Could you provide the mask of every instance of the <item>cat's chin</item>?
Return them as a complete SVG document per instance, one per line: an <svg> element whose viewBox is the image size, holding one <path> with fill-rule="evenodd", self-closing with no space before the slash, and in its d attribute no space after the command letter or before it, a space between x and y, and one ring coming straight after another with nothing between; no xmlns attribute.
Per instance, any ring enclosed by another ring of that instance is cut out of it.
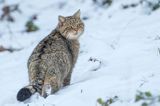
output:
<svg viewBox="0 0 160 106"><path fill-rule="evenodd" d="M65 36L66 39L71 40L77 40L78 39L80 35L79 35L67 34L69 35Z"/></svg>

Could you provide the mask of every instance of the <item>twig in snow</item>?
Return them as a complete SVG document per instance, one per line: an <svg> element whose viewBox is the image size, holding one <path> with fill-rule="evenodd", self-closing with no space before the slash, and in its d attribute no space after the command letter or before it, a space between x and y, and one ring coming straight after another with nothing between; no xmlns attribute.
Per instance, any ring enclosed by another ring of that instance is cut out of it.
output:
<svg viewBox="0 0 160 106"><path fill-rule="evenodd" d="M13 5L6 5L2 8L2 12L3 12L0 18L0 20L4 20L6 16L7 21L12 22L14 22L15 21L11 14L12 12L16 11L20 13L21 13L21 10L19 9L19 5L17 4Z"/></svg>
<svg viewBox="0 0 160 106"><path fill-rule="evenodd" d="M10 48L6 48L2 46L0 46L0 52L8 51L12 53L12 52L16 51L20 51L21 49Z"/></svg>
<svg viewBox="0 0 160 106"><path fill-rule="evenodd" d="M99 60L95 58L90 57L91 58L87 61L98 62L99 62L99 63L98 67L95 68L90 71L96 71L100 69L102 64L103 63Z"/></svg>
<svg viewBox="0 0 160 106"><path fill-rule="evenodd" d="M132 3L134 4L130 4L122 5L123 10L124 9L133 8L137 7L139 3Z"/></svg>
<svg viewBox="0 0 160 106"><path fill-rule="evenodd" d="M141 87L146 83L148 82L148 81L144 79L140 81L142 81L142 83L138 86Z"/></svg>

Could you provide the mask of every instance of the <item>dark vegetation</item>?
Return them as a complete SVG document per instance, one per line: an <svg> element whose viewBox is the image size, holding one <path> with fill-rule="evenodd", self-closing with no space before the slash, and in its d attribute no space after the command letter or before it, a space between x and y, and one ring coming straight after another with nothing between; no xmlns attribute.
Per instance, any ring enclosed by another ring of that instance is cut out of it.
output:
<svg viewBox="0 0 160 106"><path fill-rule="evenodd" d="M137 91L137 92L134 99L136 99L132 102L136 103L140 103L140 106L159 106L160 104L160 93L159 95L155 95L153 94L149 91L141 92L143 91ZM101 105L102 106L109 106L114 103L118 101L123 102L123 100L120 100L120 97L116 96L109 98L106 100L101 99L103 98L98 98L97 101L97 103Z"/></svg>

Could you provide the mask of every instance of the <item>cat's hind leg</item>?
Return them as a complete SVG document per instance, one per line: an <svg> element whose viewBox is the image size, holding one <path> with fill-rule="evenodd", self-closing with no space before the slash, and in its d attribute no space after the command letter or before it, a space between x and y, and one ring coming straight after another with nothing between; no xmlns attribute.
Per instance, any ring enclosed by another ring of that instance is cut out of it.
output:
<svg viewBox="0 0 160 106"><path fill-rule="evenodd" d="M45 77L46 71L44 70L47 70L46 65L43 64L37 61L33 62L32 62L29 67L29 77L30 85L36 86L34 87L38 90L36 91L41 94L42 89Z"/></svg>
<svg viewBox="0 0 160 106"><path fill-rule="evenodd" d="M44 84L42 90L42 94L41 95L45 98L52 93L52 88L50 84Z"/></svg>
<svg viewBox="0 0 160 106"><path fill-rule="evenodd" d="M46 98L47 96L56 92L60 89L62 84L61 85L60 76L58 76L57 72L56 74L54 70L51 70L54 72L48 72L50 71L47 72L45 77L44 84L43 86L41 95Z"/></svg>

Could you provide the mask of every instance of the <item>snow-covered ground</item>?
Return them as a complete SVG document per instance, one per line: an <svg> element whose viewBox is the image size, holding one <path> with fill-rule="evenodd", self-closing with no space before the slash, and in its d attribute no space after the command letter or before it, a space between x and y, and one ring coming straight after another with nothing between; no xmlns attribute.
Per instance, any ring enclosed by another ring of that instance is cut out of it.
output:
<svg viewBox="0 0 160 106"><path fill-rule="evenodd" d="M156 94L160 92L160 54L159 50L160 46L160 10L158 10L149 15L146 12L145 7L140 5L135 8L123 9L122 10L121 5L133 2L133 0L117 0L108 8L101 8L96 5L90 0L18 0L6 0L5 4L9 4L20 3L21 14L17 13L12 14L15 18L16 23L9 23L5 21L0 21L0 44L6 47L21 48L23 50L11 53L9 52L0 52L0 106L98 106L97 102L97 98L102 98L105 100L110 97L118 96L119 100L110 106L140 106L140 103L134 103L135 95L137 90L144 91L150 91ZM81 9L82 18L86 17L89 19L84 20L85 26L85 32L80 39L81 47L79 57L72 76L72 81L70 86L63 88L55 94L51 95L45 99L37 94L33 95L32 98L24 102L18 102L16 99L16 95L19 89L28 84L27 64L27 60L34 48L38 43L41 40L54 29L57 24L57 20L58 15L62 15L66 16L71 15L79 9ZM38 18L35 23L40 27L40 31L29 33L23 33L19 32L24 29L26 21L34 14L38 14ZM140 0L134 0L136 2Z"/></svg>

